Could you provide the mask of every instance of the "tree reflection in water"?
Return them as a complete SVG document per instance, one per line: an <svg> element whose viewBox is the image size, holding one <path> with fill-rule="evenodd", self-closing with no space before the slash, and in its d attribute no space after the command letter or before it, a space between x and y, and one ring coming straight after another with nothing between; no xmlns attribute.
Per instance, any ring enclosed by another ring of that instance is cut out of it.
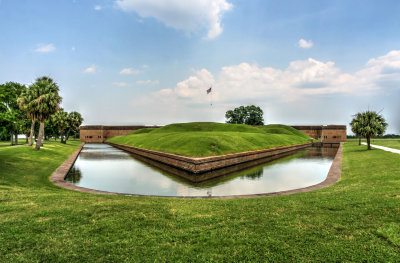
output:
<svg viewBox="0 0 400 263"><path fill-rule="evenodd" d="M79 183L82 177L82 174L80 169L74 166L71 169L67 175L65 179L67 181L74 183Z"/></svg>
<svg viewBox="0 0 400 263"><path fill-rule="evenodd" d="M249 178L247 179L251 179L253 180L261 178L263 174L263 167L260 167L260 168L254 171L249 171L249 173L246 173L244 177Z"/></svg>

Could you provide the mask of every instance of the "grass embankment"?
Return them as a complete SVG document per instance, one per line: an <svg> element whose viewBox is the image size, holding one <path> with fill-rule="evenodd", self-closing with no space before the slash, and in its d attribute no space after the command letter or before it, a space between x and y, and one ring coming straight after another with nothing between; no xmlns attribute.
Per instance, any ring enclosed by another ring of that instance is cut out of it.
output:
<svg viewBox="0 0 400 263"><path fill-rule="evenodd" d="M282 146L307 143L309 137L303 133L291 127L283 125L270 125L258 127L254 127L246 125L214 123L183 123L181 124L173 124L158 128L151 128L138 130L128 135L115 137L108 140L110 142L171 153L187 156L198 157L210 156L264 149Z"/></svg>
<svg viewBox="0 0 400 263"><path fill-rule="evenodd" d="M376 149L368 151L355 143L346 143L344 147L342 179L332 186L316 191L285 196L245 199L176 199L97 195L61 189L50 183L48 177L78 146L77 142L65 145L49 142L38 152L26 146L0 148L0 262L150 262L165 261L169 262L208 261L227 262L231 261L316 262L400 262L400 256L400 155Z"/></svg>

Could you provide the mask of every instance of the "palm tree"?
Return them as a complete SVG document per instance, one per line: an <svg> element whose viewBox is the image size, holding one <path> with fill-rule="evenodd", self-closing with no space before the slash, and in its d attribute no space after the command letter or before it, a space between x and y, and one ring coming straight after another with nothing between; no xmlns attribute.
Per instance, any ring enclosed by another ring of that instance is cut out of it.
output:
<svg viewBox="0 0 400 263"><path fill-rule="evenodd" d="M40 146L44 145L43 144L44 130L44 122L52 115L57 112L62 99L60 95L58 94L59 90L57 83L53 81L50 77L45 76L36 79L35 83L31 85L30 89L32 89L33 95L35 99L32 100L30 104L32 109L32 114L40 123L39 133L38 138L35 149L40 151Z"/></svg>
<svg viewBox="0 0 400 263"><path fill-rule="evenodd" d="M60 131L61 137L61 143L66 143L64 140L64 131L67 127L69 124L69 116L67 112L65 112L61 107L55 114L51 116L51 119L54 124L58 129Z"/></svg>
<svg viewBox="0 0 400 263"><path fill-rule="evenodd" d="M361 113L356 113L358 114L353 115L353 118L351 122L350 123L351 129L355 136L359 138L359 145L361 145L361 137L362 139L361 131L361 127L362 117Z"/></svg>
<svg viewBox="0 0 400 263"><path fill-rule="evenodd" d="M26 112L28 120L29 119L31 119L31 125L29 139L29 146L33 146L33 139L35 124L36 120L34 112L33 102L36 98L34 93L30 85L21 95L17 100L19 106L22 110Z"/></svg>
<svg viewBox="0 0 400 263"><path fill-rule="evenodd" d="M366 138L367 139L368 149L369 150L371 149L370 145L370 141L371 137L374 137L378 135L383 135L388 125L382 115L374 111L369 111L369 110L364 112L356 114L357 118L357 121L355 121L355 125L357 133L358 134Z"/></svg>
<svg viewBox="0 0 400 263"><path fill-rule="evenodd" d="M66 135L66 139L67 141L69 137L69 133L71 130L74 134L78 132L79 128L83 121L83 119L80 113L75 111L71 112L70 112L68 116L69 118L69 128Z"/></svg>

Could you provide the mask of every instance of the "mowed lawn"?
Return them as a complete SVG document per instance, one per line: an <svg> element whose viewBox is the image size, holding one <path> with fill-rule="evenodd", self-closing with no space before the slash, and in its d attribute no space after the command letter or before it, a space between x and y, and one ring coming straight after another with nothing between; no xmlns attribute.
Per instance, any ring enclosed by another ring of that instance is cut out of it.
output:
<svg viewBox="0 0 400 263"><path fill-rule="evenodd" d="M373 144L388 147L400 150L400 139L373 139L371 140L371 144Z"/></svg>
<svg viewBox="0 0 400 263"><path fill-rule="evenodd" d="M51 183L47 177L78 147L79 143L74 142L63 145L57 142L47 142L39 152L27 146L0 147L0 262L216 262L248 261L293 262L336 262L340 261L375 262L400 262L400 155L375 149L367 151L365 146L358 146L356 142L346 143L344 147L342 179L330 187L315 191L285 196L244 199L185 199L114 196L82 193L59 188Z"/></svg>

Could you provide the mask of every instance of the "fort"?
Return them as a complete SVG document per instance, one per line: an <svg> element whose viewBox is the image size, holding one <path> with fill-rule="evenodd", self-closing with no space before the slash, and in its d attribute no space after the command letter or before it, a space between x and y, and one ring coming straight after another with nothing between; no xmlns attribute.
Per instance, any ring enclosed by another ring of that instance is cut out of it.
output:
<svg viewBox="0 0 400 263"><path fill-rule="evenodd" d="M315 139L319 140L320 142L327 143L334 143L345 142L347 139L346 125L330 125L324 126L320 125L322 126L291 126L294 128L301 131L306 134Z"/></svg>
<svg viewBox="0 0 400 263"><path fill-rule="evenodd" d="M144 128L158 128L161 126L114 126L92 125L85 126L80 126L80 141L87 143L104 143L108 139L113 137L122 135L126 135L136 130ZM306 134L313 138L318 140L324 143L334 143L343 142L347 140L346 125L330 125L324 126L320 126L291 126L294 128L301 131Z"/></svg>
<svg viewBox="0 0 400 263"><path fill-rule="evenodd" d="M136 130L144 128L157 128L161 126L113 126L93 125L86 126L80 126L80 141L87 143L104 143L108 139L117 136L126 135Z"/></svg>

